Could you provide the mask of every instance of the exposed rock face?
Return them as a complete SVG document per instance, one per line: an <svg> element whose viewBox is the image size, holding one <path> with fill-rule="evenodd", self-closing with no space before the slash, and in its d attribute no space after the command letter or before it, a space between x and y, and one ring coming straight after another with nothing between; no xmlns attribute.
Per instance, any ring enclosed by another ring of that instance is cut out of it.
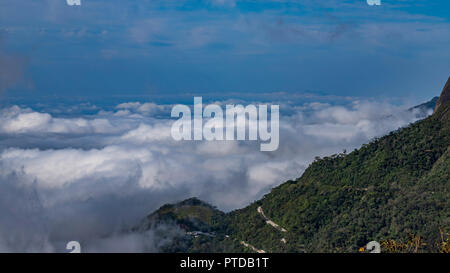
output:
<svg viewBox="0 0 450 273"><path fill-rule="evenodd" d="M444 105L449 101L450 101L450 76L445 86L444 87L442 92L436 104L436 107L434 112L437 112L440 107Z"/></svg>

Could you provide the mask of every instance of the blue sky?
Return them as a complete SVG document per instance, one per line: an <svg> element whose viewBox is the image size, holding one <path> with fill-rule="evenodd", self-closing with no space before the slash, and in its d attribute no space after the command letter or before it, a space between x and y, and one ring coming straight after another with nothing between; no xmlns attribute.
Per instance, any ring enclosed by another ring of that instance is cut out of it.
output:
<svg viewBox="0 0 450 273"><path fill-rule="evenodd" d="M68 6L65 0L0 0L0 67L3 73L0 89L2 97L24 96L37 98L52 96L76 97L135 96L173 96L189 93L212 96L239 93L251 93L257 97L261 92L314 93L342 96L401 98L415 102L424 101L439 93L450 72L450 1L399 0L383 1L381 6L368 6L364 0L281 0L275 1L203 0L128 1L110 0L82 0L81 7Z"/></svg>

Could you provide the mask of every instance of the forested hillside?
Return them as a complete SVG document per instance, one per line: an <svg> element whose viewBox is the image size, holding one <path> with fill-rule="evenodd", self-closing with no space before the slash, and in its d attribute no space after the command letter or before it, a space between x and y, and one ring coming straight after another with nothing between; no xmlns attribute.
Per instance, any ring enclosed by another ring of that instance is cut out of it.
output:
<svg viewBox="0 0 450 273"><path fill-rule="evenodd" d="M443 91L434 114L425 119L375 140L348 154L340 154L314 160L302 176L294 181L289 181L275 188L260 200L244 208L225 214L216 214L209 222L208 231L214 232L215 237L202 236L192 237L185 248L177 251L253 251L257 249L267 252L356 252L368 242L375 240L381 242L385 251L404 252L436 252L448 250L448 234L450 230L450 103L449 99L450 87L450 79ZM269 224L266 217L287 231L282 231ZM250 244L253 248L243 246Z"/></svg>

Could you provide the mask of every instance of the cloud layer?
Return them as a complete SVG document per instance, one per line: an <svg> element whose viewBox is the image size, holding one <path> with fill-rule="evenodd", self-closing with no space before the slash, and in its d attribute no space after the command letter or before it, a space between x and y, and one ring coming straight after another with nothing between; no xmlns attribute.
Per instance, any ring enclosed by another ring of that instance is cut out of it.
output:
<svg viewBox="0 0 450 273"><path fill-rule="evenodd" d="M94 115L58 115L36 111L27 107L12 106L0 110L0 215L0 251L64 251L65 243L72 240L80 240L85 251L103 252L114 251L155 251L168 240L158 236L158 232L151 230L144 234L123 233L124 230L137 224L147 214L162 204L196 196L213 204L226 211L241 207L259 198L273 187L287 180L299 177L315 156L323 156L341 152L345 149L351 150L372 139L416 120L416 113L385 103L362 101L354 101L347 105L333 105L326 103L308 103L300 105L281 105L287 114L280 116L280 148L274 152L260 152L258 142L239 141L174 141L170 134L172 120L168 119L171 106L152 103L129 102L120 104L108 111L99 109Z"/></svg>

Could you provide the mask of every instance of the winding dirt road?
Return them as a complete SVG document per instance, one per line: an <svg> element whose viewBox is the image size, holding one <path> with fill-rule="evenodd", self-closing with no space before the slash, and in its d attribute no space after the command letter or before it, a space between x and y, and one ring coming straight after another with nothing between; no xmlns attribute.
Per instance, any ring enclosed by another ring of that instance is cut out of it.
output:
<svg viewBox="0 0 450 273"><path fill-rule="evenodd" d="M263 217L267 224L271 225L273 227L279 231L286 233L288 231L271 220L265 215L263 210L261 206L260 205L257 209L257 212ZM240 241L240 244L244 245L245 247L249 248L258 253L265 253L267 252L261 249L258 249L244 241ZM282 237L281 242L285 244L287 243L287 240L284 238L283 239Z"/></svg>
<svg viewBox="0 0 450 273"><path fill-rule="evenodd" d="M258 253L267 253L264 250L258 249L253 246L249 244L244 241L240 241L241 244L248 248L249 248Z"/></svg>
<svg viewBox="0 0 450 273"><path fill-rule="evenodd" d="M257 211L266 221L266 223L272 226L282 232L287 232L287 230L277 224L269 219L264 213L262 208L260 205L257 209Z"/></svg>

